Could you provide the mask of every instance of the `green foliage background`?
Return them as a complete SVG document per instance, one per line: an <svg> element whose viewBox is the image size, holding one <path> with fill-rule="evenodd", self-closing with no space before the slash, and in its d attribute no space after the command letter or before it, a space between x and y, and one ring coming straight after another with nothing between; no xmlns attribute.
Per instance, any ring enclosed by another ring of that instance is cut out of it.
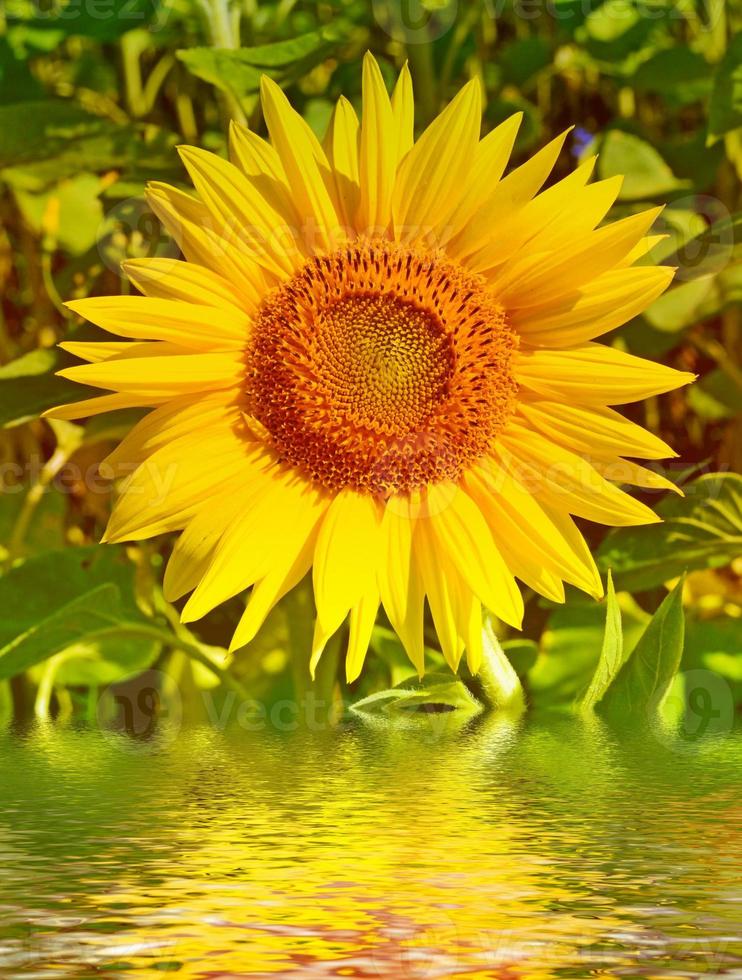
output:
<svg viewBox="0 0 742 980"><path fill-rule="evenodd" d="M742 11L719 0L459 0L353 0L315 3L293 0L7 0L0 10L0 422L2 576L0 580L0 716L78 718L99 715L101 687L130 684L158 667L179 686L191 717L202 718L201 691L236 692L263 701L316 696L332 719L349 700L363 718L408 723L421 711L452 709L466 719L485 703L538 709L577 709L635 721L663 714L697 729L729 726L742 697L742 479L742 308ZM670 442L681 455L670 475L686 486L685 499L648 498L667 520L662 525L609 532L585 528L604 572L612 570L616 589L602 606L573 594L562 608L530 595L523 636L490 635L490 670L465 684L446 673L431 631L430 678L420 686L393 635L380 623L364 676L349 693L338 680L339 648L327 651L312 692L306 670L312 609L306 590L299 589L280 605L257 640L232 660L223 649L242 608L237 599L187 632L158 588L170 544L166 539L130 547L99 546L113 491L97 474L97 465L134 420L128 412L78 425L40 421L44 408L80 397L80 388L54 376L67 360L54 347L63 338L98 336L62 306L70 298L127 291L118 266L125 257L177 253L142 201L145 180L160 179L187 186L174 146L185 141L224 153L226 124L231 117L263 130L257 93L261 72L276 79L320 136L340 93L360 103L360 59L366 48L374 51L389 82L408 58L415 83L418 128L424 126L467 78L479 77L486 97L485 130L519 109L526 115L515 150L517 162L567 126L578 127L554 177L562 176L585 154L599 151L598 175L627 174L613 217L667 202L660 229L668 235L652 257L679 267L675 285L643 315L606 339L621 348L698 373L697 385L629 408L626 413Z"/></svg>

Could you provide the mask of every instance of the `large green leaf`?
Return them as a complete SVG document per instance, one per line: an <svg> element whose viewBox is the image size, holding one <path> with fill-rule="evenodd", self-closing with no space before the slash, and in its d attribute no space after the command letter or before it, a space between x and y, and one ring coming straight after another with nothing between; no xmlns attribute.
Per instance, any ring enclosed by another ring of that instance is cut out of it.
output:
<svg viewBox="0 0 742 980"><path fill-rule="evenodd" d="M652 618L633 651L609 686L597 707L600 712L613 720L623 722L647 721L656 717L679 669L683 652L684 636L684 615L682 603L682 578L670 594L666 597Z"/></svg>
<svg viewBox="0 0 742 980"><path fill-rule="evenodd" d="M742 31L731 39L726 52L715 73L713 90L709 109L708 128L709 138L718 138L732 130L742 127Z"/></svg>
<svg viewBox="0 0 742 980"><path fill-rule="evenodd" d="M57 608L14 637L0 648L0 680L11 678L33 667L60 652L84 644L90 645L103 643L105 634L138 624L128 622L122 608L120 591L114 583L103 584ZM138 664L141 658L135 653Z"/></svg>
<svg viewBox="0 0 742 980"><path fill-rule="evenodd" d="M623 175L624 179L619 197L623 200L638 200L662 196L690 186L689 182L677 180L670 168L653 146L639 137L621 130L610 130L602 140L598 165L600 176L604 178L616 175Z"/></svg>
<svg viewBox="0 0 742 980"><path fill-rule="evenodd" d="M615 679L624 662L623 639L621 612L616 596L611 574L609 570L606 600L606 621L599 661L589 686L580 701L580 709L587 711L591 711L603 697Z"/></svg>
<svg viewBox="0 0 742 980"><path fill-rule="evenodd" d="M119 613L130 621L146 621L137 602L135 586L135 568L127 558L124 549L109 545L65 549L36 556L13 568L0 578L0 647L4 647L18 636L32 629L39 623L102 585L113 585L117 588Z"/></svg>
<svg viewBox="0 0 742 980"><path fill-rule="evenodd" d="M660 93L674 101L689 103L705 97L711 86L709 65L701 54L686 46L675 45L654 54L640 65L634 74L633 81L636 90Z"/></svg>
<svg viewBox="0 0 742 980"><path fill-rule="evenodd" d="M605 605L584 599L574 594L566 604L557 607L550 615L542 636L540 653L526 680L526 690L529 702L535 709L562 710L570 708L583 696L598 668L605 631ZM622 615L624 657L632 650L647 622L647 615L628 594L617 596Z"/></svg>
<svg viewBox="0 0 742 980"><path fill-rule="evenodd" d="M685 571L726 565L742 553L742 476L732 473L704 475L685 487L685 497L671 497L662 501L655 510L663 519L663 523L644 527L616 529L607 536L598 551L598 565L605 570L612 568L618 588L630 591L648 590L680 575Z"/></svg>
<svg viewBox="0 0 742 980"><path fill-rule="evenodd" d="M286 82L300 77L329 55L343 35L342 23L307 33L289 40L235 50L212 48L194 48L178 51L177 56L187 67L191 73L220 89L241 98L259 90L261 74L268 73L277 80Z"/></svg>

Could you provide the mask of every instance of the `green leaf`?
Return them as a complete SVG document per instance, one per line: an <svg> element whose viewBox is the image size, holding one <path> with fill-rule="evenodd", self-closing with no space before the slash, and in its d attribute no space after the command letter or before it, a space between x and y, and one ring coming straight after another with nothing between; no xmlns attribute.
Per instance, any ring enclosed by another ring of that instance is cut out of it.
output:
<svg viewBox="0 0 742 980"><path fill-rule="evenodd" d="M129 621L149 622L141 611L136 596L134 567L126 557L125 550L111 545L64 549L35 556L14 567L0 578L0 647L4 647L21 634L26 632L64 607L103 585L115 585L118 592L120 613Z"/></svg>
<svg viewBox="0 0 742 980"><path fill-rule="evenodd" d="M58 608L19 634L0 648L0 680L5 680L24 672L58 653L81 643L91 643L96 635L126 625L121 608L121 598L119 590L114 583L106 583Z"/></svg>
<svg viewBox="0 0 742 980"><path fill-rule="evenodd" d="M661 197L676 190L690 187L690 182L678 180L660 154L648 143L635 135L619 130L610 130L602 139L598 164L600 176L605 178L620 174L625 177L619 197L622 200L639 200L656 197Z"/></svg>
<svg viewBox="0 0 742 980"><path fill-rule="evenodd" d="M612 569L618 588L634 592L651 589L690 570L724 566L742 554L742 476L731 473L721 474L706 474L684 488L687 496L666 498L656 508L657 514L663 518L663 523L642 527L617 529L607 536L597 552L598 565L603 570Z"/></svg>
<svg viewBox="0 0 742 980"><path fill-rule="evenodd" d="M620 606L617 601L611 573L609 569L608 576L606 598L606 618L600 657L594 674L587 690L580 701L580 708L585 711L591 711L604 695L614 680L624 662L623 637Z"/></svg>
<svg viewBox="0 0 742 980"><path fill-rule="evenodd" d="M95 244L103 216L103 209L98 196L101 184L99 177L89 174L83 174L77 177L63 181L50 190L35 193L19 189L15 191L16 202L28 225L39 235L45 232L44 219L50 205L54 205L57 210L55 244L72 255L81 255Z"/></svg>
<svg viewBox="0 0 742 980"><path fill-rule="evenodd" d="M0 367L0 426L9 427L39 416L43 411L56 405L78 400L101 393L82 385L54 375L69 359L57 349L37 349Z"/></svg>
<svg viewBox="0 0 742 980"><path fill-rule="evenodd" d="M597 709L615 721L646 721L656 717L679 669L683 652L684 636L684 615L682 602L683 578L664 600L652 618L636 646L608 688Z"/></svg>
<svg viewBox="0 0 742 980"><path fill-rule="evenodd" d="M549 618L542 637L541 650L537 660L526 679L526 689L529 701L535 709L563 710L573 706L589 687L598 666L605 629L605 608L603 604L574 596L569 602L554 609ZM624 656L628 655L644 629L649 617L628 594L620 594L617 599L622 615Z"/></svg>
<svg viewBox="0 0 742 980"><path fill-rule="evenodd" d="M693 279L686 282L680 282L658 297L644 313L642 318L655 329L667 333L676 333L694 325L701 317L710 292L713 288L713 283L707 279Z"/></svg>
<svg viewBox="0 0 742 980"><path fill-rule="evenodd" d="M435 714L456 714L458 720L467 720L479 713L483 708L462 681L450 674L432 673L419 680L415 677L404 681L396 687L379 692L362 699L351 706L351 712L365 718L373 718L405 727L426 720L427 716Z"/></svg>
<svg viewBox="0 0 742 980"><path fill-rule="evenodd" d="M701 54L686 46L675 45L655 53L640 65L634 74L633 83L637 91L660 93L676 102L689 103L704 98L711 88L710 69L709 64Z"/></svg>
<svg viewBox="0 0 742 980"><path fill-rule="evenodd" d="M162 645L154 640L150 641L137 636L99 635L92 629L80 634L72 643L65 646L55 665L54 674L55 684L66 686L100 687L120 682L151 667L159 655ZM123 629L127 625L123 620L112 623L112 629ZM87 624L94 627L94 619Z"/></svg>
<svg viewBox="0 0 742 980"><path fill-rule="evenodd" d="M714 84L709 108L708 123L709 140L715 140L735 129L742 127L742 31L730 40L727 50L714 75Z"/></svg>
<svg viewBox="0 0 742 980"><path fill-rule="evenodd" d="M229 92L239 99L259 90L261 74L267 73L276 80L286 83L300 77L322 61L330 54L344 34L342 22L288 40L235 50L211 48L194 48L178 51L177 56L195 76L208 82L220 90Z"/></svg>

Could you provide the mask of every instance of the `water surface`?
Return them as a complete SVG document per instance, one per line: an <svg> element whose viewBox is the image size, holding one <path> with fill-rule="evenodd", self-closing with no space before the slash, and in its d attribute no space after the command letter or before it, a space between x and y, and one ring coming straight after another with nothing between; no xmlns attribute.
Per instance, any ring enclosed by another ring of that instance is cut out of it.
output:
<svg viewBox="0 0 742 980"><path fill-rule="evenodd" d="M691 742L647 734L621 738L600 726L558 719L517 724L491 719L464 733L436 737L424 732L374 732L362 728L290 733L219 732L209 727L182 730L177 738L142 742L96 730L37 727L0 735L0 976L16 979L150 976L171 972L185 978L300 977L490 978L742 976L742 846L739 830L742 760L740 735Z"/></svg>

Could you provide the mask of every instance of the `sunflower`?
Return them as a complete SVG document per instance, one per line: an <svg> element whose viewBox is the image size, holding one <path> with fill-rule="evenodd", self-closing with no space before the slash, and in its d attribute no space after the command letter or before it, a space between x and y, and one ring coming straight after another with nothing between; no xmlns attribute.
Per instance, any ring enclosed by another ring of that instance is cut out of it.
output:
<svg viewBox="0 0 742 980"><path fill-rule="evenodd" d="M123 340L61 345L88 363L59 372L65 377L110 392L53 410L54 417L71 419L133 406L151 409L108 458L112 473L128 473L104 539L135 540L181 531L166 570L163 590L170 601L192 592L181 613L187 623L249 588L249 599L232 641L232 650L249 643L276 602L312 571L317 616L310 659L313 670L327 641L349 617L346 674L351 682L361 669L381 603L418 673L424 670L423 621L426 598L445 658L457 670L463 651L473 672L482 662L482 607L517 629L524 605L516 579L553 601L563 601L565 581L599 598L600 574L573 517L610 525L654 523L654 513L615 484L673 489L666 479L630 460L674 456L667 444L609 408L674 389L693 377L592 341L638 314L667 288L673 270L646 263L658 208L602 225L620 190L620 177L590 182L594 158L542 191L568 135L563 133L504 177L521 117L512 116L480 140L481 93L478 81L469 82L415 142L411 77L403 67L390 99L375 59L365 56L361 120L345 97L339 100L321 144L275 83L264 77L260 96L271 142L236 124L230 133L230 161L192 146L179 151L199 197L158 182L148 188L149 203L185 257L127 260L123 271L142 295L82 299L68 304L72 310Z"/></svg>

